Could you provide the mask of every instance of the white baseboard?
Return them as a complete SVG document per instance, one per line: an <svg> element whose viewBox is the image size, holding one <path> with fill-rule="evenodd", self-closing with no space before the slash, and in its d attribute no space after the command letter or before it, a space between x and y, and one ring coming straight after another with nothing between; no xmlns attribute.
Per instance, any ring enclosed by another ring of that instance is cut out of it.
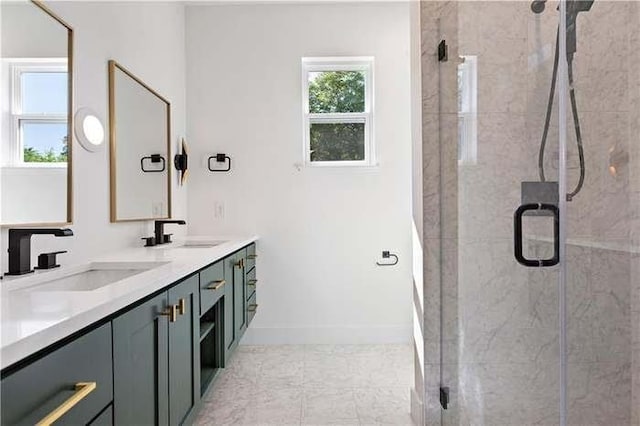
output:
<svg viewBox="0 0 640 426"><path fill-rule="evenodd" d="M411 344L412 330L411 324L404 327L337 327L315 328L258 328L250 327L246 332L240 344L249 345L305 344Z"/></svg>

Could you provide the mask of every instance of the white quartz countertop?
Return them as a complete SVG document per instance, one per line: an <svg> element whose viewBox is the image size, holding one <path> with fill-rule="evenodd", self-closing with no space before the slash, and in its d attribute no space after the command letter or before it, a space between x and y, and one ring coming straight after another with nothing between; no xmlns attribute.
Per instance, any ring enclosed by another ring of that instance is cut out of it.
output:
<svg viewBox="0 0 640 426"><path fill-rule="evenodd" d="M92 259L91 263L144 262L164 262L154 268L90 291L26 291L25 289L48 277L62 276L83 266L63 266L55 270L41 272L24 277L4 279L1 285L0 298L0 368L5 368L143 298L232 253L257 240L257 236L243 237L188 237L186 241L207 243L213 241L224 241L212 247L184 247L185 241L178 241L170 244L148 248L133 248Z"/></svg>

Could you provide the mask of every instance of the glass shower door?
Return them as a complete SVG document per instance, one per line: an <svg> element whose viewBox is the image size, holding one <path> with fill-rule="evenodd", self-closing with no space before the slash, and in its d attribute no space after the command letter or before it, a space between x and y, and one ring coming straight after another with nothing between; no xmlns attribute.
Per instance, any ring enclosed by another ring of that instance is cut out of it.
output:
<svg viewBox="0 0 640 426"><path fill-rule="evenodd" d="M440 39L448 45L448 58L438 65L440 168L441 297L440 386L449 390L449 404L440 410L441 423L448 425L501 425L560 424L560 399L559 266L549 262L542 267L524 266L514 256L514 214L520 206L530 204L558 204L559 160L559 111L557 105L547 121L547 103L551 91L559 16L557 4L547 3L545 13L533 13L530 2L512 1L491 2L487 1L459 2L454 1L422 6L434 9L422 16L437 16ZM521 237L517 242L523 260L554 259L557 247L553 244L557 212L530 207L521 214ZM540 185L540 145L546 133L543 160L545 185Z"/></svg>
<svg viewBox="0 0 640 426"><path fill-rule="evenodd" d="M439 412L426 413L428 423L454 425L619 425L640 424L640 256L640 203L640 6L637 2L568 0L562 2L478 1L422 2L422 27L436 29L438 38L427 46L435 53L423 57L423 85L436 89L439 97L423 102L424 117L437 117L437 125L424 138L437 138L437 150L431 151L439 163L439 227L437 236L440 264L439 283L440 313L439 346L430 355L438 373L428 385L442 389Z"/></svg>

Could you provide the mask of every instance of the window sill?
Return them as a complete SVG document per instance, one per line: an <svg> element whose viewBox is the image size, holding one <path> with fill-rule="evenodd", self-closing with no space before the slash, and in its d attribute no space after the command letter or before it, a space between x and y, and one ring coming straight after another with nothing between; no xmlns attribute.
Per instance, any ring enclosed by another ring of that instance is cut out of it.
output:
<svg viewBox="0 0 640 426"><path fill-rule="evenodd" d="M381 167L379 162L372 163L348 162L308 162L302 165L296 164L296 167L300 169L303 165L303 168L320 170L324 169L365 170L377 170Z"/></svg>
<svg viewBox="0 0 640 426"><path fill-rule="evenodd" d="M31 164L7 165L2 165L2 169L13 170L19 170L42 169L64 169L68 168L67 163L35 163Z"/></svg>

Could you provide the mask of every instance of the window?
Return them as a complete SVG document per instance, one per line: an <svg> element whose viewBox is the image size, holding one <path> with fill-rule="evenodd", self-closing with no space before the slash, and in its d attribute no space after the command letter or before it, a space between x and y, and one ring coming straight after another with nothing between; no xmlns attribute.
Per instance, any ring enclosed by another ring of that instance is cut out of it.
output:
<svg viewBox="0 0 640 426"><path fill-rule="evenodd" d="M373 127L373 58L302 58L303 74L304 152L305 164L316 166L369 166L375 164L375 156L372 133Z"/></svg>
<svg viewBox="0 0 640 426"><path fill-rule="evenodd" d="M63 166L67 161L68 125L67 121L68 109L68 81L67 64L65 60L49 59L40 60L13 62L9 64L11 79L10 83L11 103L11 134L10 161L14 166L25 165L50 165Z"/></svg>
<svg viewBox="0 0 640 426"><path fill-rule="evenodd" d="M458 160L459 164L477 164L477 56L463 56L463 61L458 67Z"/></svg>

